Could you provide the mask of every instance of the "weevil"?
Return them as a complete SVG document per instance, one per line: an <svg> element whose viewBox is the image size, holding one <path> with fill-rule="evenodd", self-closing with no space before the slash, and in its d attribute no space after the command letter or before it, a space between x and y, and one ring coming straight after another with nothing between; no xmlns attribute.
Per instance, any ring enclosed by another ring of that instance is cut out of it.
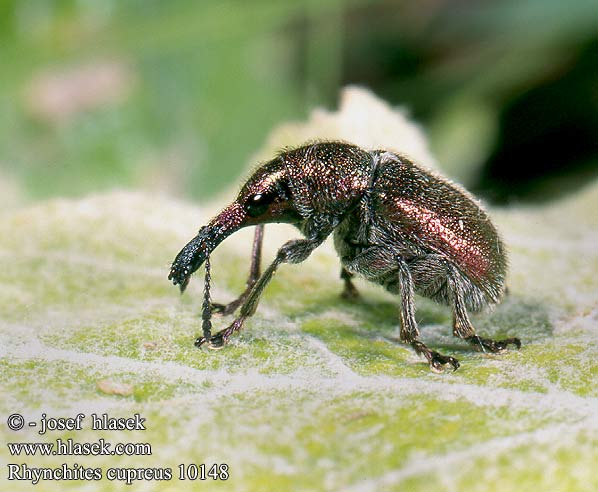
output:
<svg viewBox="0 0 598 492"><path fill-rule="evenodd" d="M454 336L465 340L479 350L495 353L505 351L510 344L520 349L521 344L518 338L494 340L477 336L468 314L499 302L504 292L507 263L506 251L495 227L486 213L471 195L459 186L397 153L385 150L367 151L348 143L331 141L314 143L282 152L256 170L242 187L236 199L208 223L176 256L168 278L184 292L192 274L206 261L206 297L204 301L204 336L197 338L195 346L221 349L233 334L242 328L246 319L255 313L261 295L281 263L301 263L332 234L341 265L341 278L344 283L343 298L356 298L359 294L352 280L355 274L381 286L399 297L400 340L425 357L433 371L440 372L449 366L455 371L459 366L457 359L431 350L419 338L419 329L416 321L414 295L418 294L449 306L452 311ZM226 237L246 226L256 226L249 277L245 291L234 301L227 305L209 304L209 255ZM272 263L260 274L260 262L264 228L266 223L289 223L295 225L304 237L286 242L278 251ZM230 314L240 309L239 314L230 326L212 335L209 319L212 311Z"/></svg>

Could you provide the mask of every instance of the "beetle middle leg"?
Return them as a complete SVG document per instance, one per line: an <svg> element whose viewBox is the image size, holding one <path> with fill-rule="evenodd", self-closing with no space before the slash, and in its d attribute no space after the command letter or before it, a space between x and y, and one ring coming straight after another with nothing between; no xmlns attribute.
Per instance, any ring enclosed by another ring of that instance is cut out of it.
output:
<svg viewBox="0 0 598 492"><path fill-rule="evenodd" d="M195 344L198 348L207 343L207 347L213 349L220 349L225 345L232 334L242 329L245 319L251 316L255 313L261 295L263 291L272 278L281 263L299 263L305 260L311 253L315 249L324 241L319 239L314 240L302 239L289 241L280 248L274 260L254 284L242 305L240 311L240 315L226 328L215 334L208 339L204 337L200 337L196 339Z"/></svg>
<svg viewBox="0 0 598 492"><path fill-rule="evenodd" d="M411 345L418 355L422 355L428 360L431 370L441 373L448 364L455 370L459 367L459 362L455 358L443 355L429 348L419 340L419 334L415 314L415 283L408 263L394 252L384 247L371 245L345 264L349 271L359 273L372 281L384 285L386 289L395 294L399 294L401 299L400 322L401 326L400 333L400 340L404 343Z"/></svg>
<svg viewBox="0 0 598 492"><path fill-rule="evenodd" d="M402 259L398 259L398 267L399 287L401 299L401 310L400 314L401 322L401 328L400 337L402 342L410 344L413 347L417 354L422 355L426 358L432 371L437 372L443 372L445 366L448 365L452 366L453 370L457 370L460 365L457 359L449 356L445 356L429 348L422 342L418 340L419 332L415 316L414 289L414 284L412 276L407 263Z"/></svg>
<svg viewBox="0 0 598 492"><path fill-rule="evenodd" d="M454 266L448 265L448 274L449 296L452 302L453 316L453 332L454 336L464 339L477 349L484 352L500 353L506 350L510 344L519 349L521 345L519 338L509 338L502 340L493 340L476 335L475 330L469 318L466 307L466 282Z"/></svg>
<svg viewBox="0 0 598 492"><path fill-rule="evenodd" d="M247 280L245 290L240 294L238 298L227 304L213 303L211 305L212 313L220 314L225 316L231 314L236 311L239 306L245 301L260 276L262 247L264 234L264 224L260 224L256 226L255 231L252 249L250 269L249 276Z"/></svg>

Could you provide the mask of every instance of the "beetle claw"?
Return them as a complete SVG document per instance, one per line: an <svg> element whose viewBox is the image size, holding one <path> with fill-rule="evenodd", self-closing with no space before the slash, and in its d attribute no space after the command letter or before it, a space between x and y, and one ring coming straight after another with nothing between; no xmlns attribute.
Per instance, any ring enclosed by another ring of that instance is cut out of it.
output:
<svg viewBox="0 0 598 492"><path fill-rule="evenodd" d="M445 369L449 364L452 368L453 372L457 370L460 366L458 360L453 357L449 356L445 356L434 351L431 352L430 368L434 372L439 373L443 373Z"/></svg>
<svg viewBox="0 0 598 492"><path fill-rule="evenodd" d="M220 332L209 338L203 337L198 337L195 342L195 347L201 348L205 344L208 349L214 350L218 350L222 349L227 342L227 339L222 332Z"/></svg>

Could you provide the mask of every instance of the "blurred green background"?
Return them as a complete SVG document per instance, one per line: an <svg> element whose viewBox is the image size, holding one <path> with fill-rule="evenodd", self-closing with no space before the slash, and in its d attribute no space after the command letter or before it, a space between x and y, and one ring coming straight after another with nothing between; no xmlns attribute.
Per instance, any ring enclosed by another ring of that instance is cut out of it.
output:
<svg viewBox="0 0 598 492"><path fill-rule="evenodd" d="M497 203L551 198L575 189L598 174L598 11L596 0L408 1L338 0L169 0L0 0L0 181L24 202L54 196L76 196L112 188L138 188L204 201L237 179L272 127L284 121L302 119L316 106L335 107L340 88L349 83L365 85L392 104L407 106L429 134L432 148L445 170L487 199Z"/></svg>

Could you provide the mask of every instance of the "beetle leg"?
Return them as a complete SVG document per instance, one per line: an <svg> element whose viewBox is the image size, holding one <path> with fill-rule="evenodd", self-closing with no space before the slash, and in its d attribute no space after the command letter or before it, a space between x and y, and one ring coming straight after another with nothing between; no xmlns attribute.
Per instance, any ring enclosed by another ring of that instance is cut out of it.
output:
<svg viewBox="0 0 598 492"><path fill-rule="evenodd" d="M261 295L263 291L272 278L281 263L299 263L305 260L323 241L319 239L315 240L300 239L288 241L280 248L275 259L254 284L241 307L240 314L231 325L217 333L208 339L201 337L195 340L195 344L198 348L207 343L207 347L213 349L220 349L225 345L232 334L242 329L245 319L251 316L255 313Z"/></svg>
<svg viewBox="0 0 598 492"><path fill-rule="evenodd" d="M425 344L418 340L415 340L410 343L418 355L423 355L428 361L430 368L433 372L440 373L444 372L444 369L449 363L455 372L460 366L458 360L450 356L445 356L428 348Z"/></svg>
<svg viewBox="0 0 598 492"><path fill-rule="evenodd" d="M521 349L521 342L519 338L514 337L501 340L495 340L483 338L476 335L465 339L477 349L484 352L488 351L494 353L501 353L507 350L509 345L514 345L517 349Z"/></svg>
<svg viewBox="0 0 598 492"><path fill-rule="evenodd" d="M195 341L194 345L200 349L205 343L209 349L216 350L222 349L232 334L242 328L245 318L244 316L239 316L231 325L211 336L209 339L205 337L198 337Z"/></svg>
<svg viewBox="0 0 598 492"><path fill-rule="evenodd" d="M353 301L359 298L360 296L359 292L355 286L352 281L354 274L350 272L343 266L341 268L340 278L344 281L344 288L341 294L342 299Z"/></svg>
<svg viewBox="0 0 598 492"><path fill-rule="evenodd" d="M485 352L499 353L505 351L509 345L513 345L518 349L522 346L519 338L510 338L502 340L494 340L480 337L476 335L475 330L469 318L466 308L463 280L458 272L454 267L450 266L448 272L448 280L450 288L450 295L452 299L453 319L453 332L454 336L464 339L472 345L478 350Z"/></svg>
<svg viewBox="0 0 598 492"><path fill-rule="evenodd" d="M227 304L213 303L211 304L212 313L220 314L225 316L231 314L236 311L239 306L243 303L260 276L261 264L261 258L264 230L264 224L260 224L256 226L255 231L252 249L250 270L245 289L238 298Z"/></svg>
<svg viewBox="0 0 598 492"><path fill-rule="evenodd" d="M408 343L413 347L417 354L422 355L426 358L432 371L437 372L443 372L445 367L448 365L452 366L454 372L460 365L457 359L449 356L445 356L428 348L424 343L418 340L419 332L415 316L414 289L414 285L412 277L407 264L404 260L399 258L398 261L399 266L398 270L401 301L401 310L400 314L401 326L400 338L404 343Z"/></svg>

